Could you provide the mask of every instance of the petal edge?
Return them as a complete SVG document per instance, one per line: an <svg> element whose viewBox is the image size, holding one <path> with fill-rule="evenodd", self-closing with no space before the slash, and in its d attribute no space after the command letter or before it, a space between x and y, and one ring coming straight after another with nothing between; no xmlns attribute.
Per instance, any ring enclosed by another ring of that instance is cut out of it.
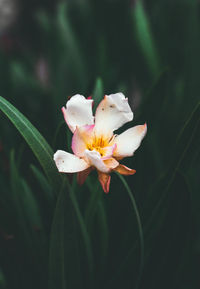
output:
<svg viewBox="0 0 200 289"><path fill-rule="evenodd" d="M132 175L136 173L136 170L132 169L129 168L124 165L121 165L120 163L120 165L113 169L115 171L121 174L122 175Z"/></svg>

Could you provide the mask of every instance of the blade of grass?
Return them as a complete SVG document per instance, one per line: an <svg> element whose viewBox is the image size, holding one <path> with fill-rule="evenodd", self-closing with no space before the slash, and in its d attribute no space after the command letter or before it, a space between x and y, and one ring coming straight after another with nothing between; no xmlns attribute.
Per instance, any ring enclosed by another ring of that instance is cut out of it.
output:
<svg viewBox="0 0 200 289"><path fill-rule="evenodd" d="M104 95L104 93L103 82L101 78L99 76L96 80L96 82L92 93L92 97L94 100L94 111L103 97Z"/></svg>
<svg viewBox="0 0 200 289"><path fill-rule="evenodd" d="M123 184L128 194L133 207L133 211L134 211L138 227L139 240L140 246L140 262L138 278L136 281L135 285L135 289L137 289L139 286L140 281L142 276L144 264L144 241L142 225L141 220L138 209L136 203L136 202L130 189L124 177L118 173L116 173L119 178ZM113 280L112 278L110 282L112 285Z"/></svg>
<svg viewBox="0 0 200 289"><path fill-rule="evenodd" d="M144 220L144 235L146 240L152 230L156 233L158 229L158 225L161 227L162 223L161 219L165 217L167 209L166 209L169 198L167 193L168 193L172 185L175 178L177 172L183 162L185 157L190 149L191 143L196 139L195 136L198 131L200 120L200 102L195 107L186 121L178 137L175 149L175 155L176 157L167 172L163 175L158 184L156 184L149 195L149 197L146 201L146 204L144 209L142 210L146 212L146 217ZM125 258L117 272L118 274L123 270L130 259L133 255L137 247L138 241L137 239L136 241ZM155 199L157 197L152 203L151 199ZM160 217L162 213L162 218ZM164 207L162 206L164 203ZM162 211L165 210L165 212Z"/></svg>
<svg viewBox="0 0 200 289"><path fill-rule="evenodd" d="M91 176L89 176L86 181L87 186L91 195L88 200L88 204L85 211L85 223L89 232L92 234L95 225L96 228L96 219L98 222L98 232L96 232L94 238L98 235L101 241L100 243L96 242L100 252L98 256L98 277L96 274L96 278L100 277L100 282L102 281L105 274L106 268L106 260L108 251L109 233L107 218L105 207L103 200L103 193L98 181L97 179L94 185L94 181Z"/></svg>
<svg viewBox="0 0 200 289"><path fill-rule="evenodd" d="M38 181L40 185L43 190L43 191L47 191L51 192L52 190L52 189L47 180L43 174L35 165L31 164L30 167L33 173Z"/></svg>
<svg viewBox="0 0 200 289"><path fill-rule="evenodd" d="M81 270L81 261L79 252L80 248L78 244L79 236L79 231L82 238L88 262L89 280L89 284L87 284L87 288L93 288L93 258L91 242L76 198L75 192L72 188L67 179L65 179L62 190L59 195L55 211L54 219L52 227L51 239L49 269L49 282L50 288L54 289L55 287L59 289L76 288L82 288L82 276L84 269ZM68 195L65 190L68 189Z"/></svg>
<svg viewBox="0 0 200 289"><path fill-rule="evenodd" d="M43 174L36 166L32 165L30 165L30 167L35 177L43 191L45 195L45 199L48 201L48 205L52 208L53 208L53 204L55 200L54 201L54 196L52 190L52 188Z"/></svg>
<svg viewBox="0 0 200 289"><path fill-rule="evenodd" d="M10 156L10 162L11 182L11 189L10 191L12 198L11 197L13 208L13 215L16 221L18 228L23 236L26 243L29 244L31 243L31 238L29 233L30 233L25 217L24 213L24 209L21 202L20 195L21 195L23 191L21 183L21 180L18 171L16 167L15 160L14 152L12 149Z"/></svg>
<svg viewBox="0 0 200 289"><path fill-rule="evenodd" d="M94 281L93 279L94 277L93 273L94 269L92 247L90 239L84 222L84 219L81 213L76 197L75 192L73 192L73 191L69 183L70 182L67 182L67 186L69 191L69 195L73 205L73 207L75 211L78 223L79 223L80 229L85 247L86 253L88 259L88 263L90 279L90 284L91 288L93 288L92 285Z"/></svg>
<svg viewBox="0 0 200 289"><path fill-rule="evenodd" d="M73 30L72 26L70 22L68 11L68 4L63 2L58 5L57 23L58 25L58 33L60 33L61 38L65 44L73 64L74 70L75 70L77 75L78 75L78 80L83 90L86 84L86 77L87 73L85 73L86 65L85 67L84 62L81 51L79 48L80 46L77 40L77 38Z"/></svg>
<svg viewBox="0 0 200 289"><path fill-rule="evenodd" d="M10 120L18 130L24 138L30 147L43 168L53 188L59 189L61 185L61 177L59 173L53 160L53 152L50 146L39 132L22 113L17 110L14 106L2 97L0 95L0 108L3 112Z"/></svg>
<svg viewBox="0 0 200 289"><path fill-rule="evenodd" d="M109 234L109 230L107 221L107 217L105 207L103 203L103 200L100 199L98 202L98 204L97 215L99 219L99 223L101 228L100 227L101 232L101 236L102 254L102 263L105 268L106 257L107 257L108 246Z"/></svg>
<svg viewBox="0 0 200 289"><path fill-rule="evenodd" d="M64 179L62 187L58 195L52 226L50 239L49 260L49 288L67 289L70 288L82 288L81 283L82 281L80 267L80 260L78 244L78 237L76 227L75 217L72 208L68 193L66 190L66 183Z"/></svg>
<svg viewBox="0 0 200 289"><path fill-rule="evenodd" d="M150 70L153 75L153 77L157 77L159 73L160 69L160 65L158 55L153 37L151 30L150 24L144 9L143 4L141 0L137 0L132 10L132 16L134 28L134 30L137 36L138 42L143 53L145 60L146 60Z"/></svg>
<svg viewBox="0 0 200 289"><path fill-rule="evenodd" d="M97 180L94 186L94 184L92 185L89 178L87 178L86 183L91 193L91 195L89 199L87 207L85 211L85 222L88 229L90 232L91 226L93 224L91 224L95 214L97 207L98 200L99 200L102 193L100 190L99 182Z"/></svg>
<svg viewBox="0 0 200 289"><path fill-rule="evenodd" d="M41 218L38 205L35 198L34 197L33 193L27 183L24 179L21 180L23 191L23 198L21 195L22 201L22 205L30 222L31 227L35 226L38 228L43 231L43 227Z"/></svg>
<svg viewBox="0 0 200 289"><path fill-rule="evenodd" d="M43 247L47 244L47 240L39 210L37 202L31 190L26 181L21 178L18 171L14 157L14 151L12 151L10 159L11 169L11 189L10 193L12 198L11 200L12 204L12 222L14 225L14 234L16 234L16 243L19 237L18 250L22 250L26 253L27 259L32 259L32 267L36 274L40 274L43 270L43 276L45 280L46 273L45 269L47 253L46 247Z"/></svg>

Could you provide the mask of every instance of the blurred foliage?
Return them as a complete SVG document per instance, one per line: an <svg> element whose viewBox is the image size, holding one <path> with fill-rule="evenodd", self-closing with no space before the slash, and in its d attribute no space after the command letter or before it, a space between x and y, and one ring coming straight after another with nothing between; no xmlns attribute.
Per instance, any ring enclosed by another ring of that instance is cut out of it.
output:
<svg viewBox="0 0 200 289"><path fill-rule="evenodd" d="M104 95L121 91L128 97L135 114L134 125L147 121L148 129L147 136L133 158L125 159L124 163L137 170L137 174L126 179L138 205L144 236L144 268L138 288L167 289L199 289L200 280L198 269L200 265L200 121L200 83L199 78L200 56L200 3L196 0L155 1L151 0L105 0L31 1L20 0L15 24L0 34L0 95L0 129L0 289L61 289L136 288L141 261L137 219L126 190L116 174L112 175L110 194L105 195L98 184L95 171L81 188L77 185L75 177L60 177L51 158L57 149L70 150L71 134L64 123L60 109L71 95L78 93L95 98L95 105ZM121 131L133 125L128 123Z"/></svg>

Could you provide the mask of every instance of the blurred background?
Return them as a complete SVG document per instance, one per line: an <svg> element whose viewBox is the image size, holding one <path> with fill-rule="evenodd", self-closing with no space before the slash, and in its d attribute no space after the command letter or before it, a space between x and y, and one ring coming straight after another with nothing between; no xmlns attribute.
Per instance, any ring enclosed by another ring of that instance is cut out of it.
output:
<svg viewBox="0 0 200 289"><path fill-rule="evenodd" d="M20 110L41 133L56 152L57 149L70 150L70 134L63 120L61 108L66 102L69 96L79 93L87 97L93 95L98 102L104 95L121 91L127 96L135 115L134 125L148 123L148 133L134 157L123 161L130 167L136 169L137 173L133 176L126 178L137 202L143 226L145 247L144 266L139 288L165 289L195 289L200 287L199 267L200 263L200 111L199 105L200 91L200 2L196 0L100 0L68 0L64 1L48 0L0 0L0 94ZM105 195L96 184L96 174L92 175L88 184L76 189L78 201L92 241L92 249L94 256L93 281L89 280L89 267L85 255L84 246L78 237L80 232L74 237L71 231L70 215L67 208L61 212L65 215L58 217L56 230L51 229L55 214L56 201L52 196L52 189L35 157L24 140L1 111L0 116L0 289L47 288L57 289L92 288L136 288L140 265L140 254L137 225L132 207L125 189L116 175L112 176L110 195ZM59 220L67 220L64 226L66 236L54 242L51 238L59 235L62 230ZM69 242L73 239L78 242L78 250L70 247ZM73 259L78 251L79 265ZM130 127L134 123L125 125L120 132ZM96 186L98 192L92 194L91 183L94 191ZM65 247L64 254L60 249L61 245Z"/></svg>

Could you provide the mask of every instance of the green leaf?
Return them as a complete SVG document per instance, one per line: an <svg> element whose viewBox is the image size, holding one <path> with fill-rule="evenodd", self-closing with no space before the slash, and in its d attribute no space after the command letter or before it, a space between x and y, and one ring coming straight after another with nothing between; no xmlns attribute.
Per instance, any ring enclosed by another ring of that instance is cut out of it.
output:
<svg viewBox="0 0 200 289"><path fill-rule="evenodd" d="M16 218L18 218L18 222L19 224L23 229L25 235L33 232L33 227L36 227L42 230L43 226L37 201L31 189L27 183L24 179L20 177L16 164L14 155L14 151L11 151L10 163L11 173L11 189L12 187L11 194L12 198L11 199L13 203L14 209L16 213Z"/></svg>
<svg viewBox="0 0 200 289"><path fill-rule="evenodd" d="M52 208L53 207L54 197L53 195L52 188L43 174L38 168L33 165L30 166L30 167L36 179L40 185L44 193L49 206Z"/></svg>
<svg viewBox="0 0 200 289"><path fill-rule="evenodd" d="M12 209L15 219L23 233L26 237L29 243L30 241L30 237L28 233L28 229L27 224L25 219L24 210L21 202L20 195L24 193L21 192L23 191L21 181L16 165L14 156L14 152L12 149L10 156L10 173L11 189L10 191L12 203L13 208Z"/></svg>
<svg viewBox="0 0 200 289"><path fill-rule="evenodd" d="M85 222L87 227L90 232L91 228L97 208L99 199L101 198L102 192L101 188L100 187L99 182L97 179L95 183L91 183L91 179L88 177L86 181L86 183L88 187L90 192L90 196L85 210Z"/></svg>
<svg viewBox="0 0 200 289"><path fill-rule="evenodd" d="M53 152L51 148L44 138L39 132L22 113L17 110L14 106L2 97L0 95L0 108L3 112L10 120L18 130L24 138L30 147L43 168L46 174L51 185L56 189L60 188L61 184L61 177L59 173L53 160Z"/></svg>
<svg viewBox="0 0 200 289"><path fill-rule="evenodd" d="M118 173L116 173L123 184L128 194L133 209L137 224L137 227L139 239L140 253L139 270L137 278L135 281L135 287L133 288L139 288L139 286L141 279L144 267L144 240L143 231L140 214L139 213L135 199L124 177ZM109 287L113 282L117 282L115 281L118 280L114 274L114 278L110 280ZM122 264L123 266L123 263ZM118 271L117 272L118 274Z"/></svg>
<svg viewBox="0 0 200 289"><path fill-rule="evenodd" d="M57 201L51 233L50 245L49 264L49 288L54 289L81 288L81 282L80 261L78 243L76 224L73 209L70 202L68 192L64 190L67 188L64 186L63 190L61 191Z"/></svg>
<svg viewBox="0 0 200 289"><path fill-rule="evenodd" d="M102 79L98 77L96 80L95 86L92 93L92 97L94 100L94 110L95 110L99 103L102 99L104 95L104 91Z"/></svg>
<svg viewBox="0 0 200 289"><path fill-rule="evenodd" d="M105 274L106 268L106 264L108 252L109 236L109 231L108 224L107 215L105 207L105 202L104 204L103 199L98 200L97 216L99 227L100 237L100 241L101 249L100 247L101 256L101 260L98 261L101 262L102 273L101 271L99 275L102 279L102 275L100 274Z"/></svg>
<svg viewBox="0 0 200 289"><path fill-rule="evenodd" d="M155 236L162 226L166 217L167 212L169 209L170 193L174 193L174 188L172 191L172 187L175 182L179 168L180 170L182 165L183 167L187 161L187 155L188 153L196 155L196 151L192 149L193 145L199 140L198 136L200 129L200 103L198 103L193 110L181 130L176 143L173 156L171 165L164 175L160 179L154 186L149 193L144 205L142 209L143 211L143 227L145 243L148 244L150 239L154 240ZM116 275L123 271L124 273L131 258L134 258L134 254L138 244L138 240L137 240L130 249L129 252L120 266L118 271ZM200 147L197 148L200 150Z"/></svg>
<svg viewBox="0 0 200 289"><path fill-rule="evenodd" d="M58 30L58 34L60 34L60 38L65 46L66 50L67 48L67 53L69 57L68 59L68 63L72 62L72 67L76 73L78 77L78 81L83 89L86 85L86 77L87 73L85 73L86 71L86 66L84 63L84 59L82 55L82 52L75 33L73 28L70 22L68 10L68 4L63 2L58 5L57 22Z"/></svg>
<svg viewBox="0 0 200 289"><path fill-rule="evenodd" d="M26 181L23 179L22 178L21 182L23 190L23 195L20 196L23 208L23 209L25 212L26 216L29 221L31 226L35 226L41 230L43 229L43 227L40 214L38 205L33 193L30 188Z"/></svg>
<svg viewBox="0 0 200 289"><path fill-rule="evenodd" d="M171 159L171 164L165 174L161 178L153 187L149 193L146 202L144 211L145 211L146 218L149 222L149 215L153 216L153 212L152 207L154 207L155 212L164 200L166 195L170 188L179 169L188 165L188 153L191 160L195 154L196 156L196 150L200 150L200 147L197 147L195 151L193 148L200 140L199 136L200 116L200 101L195 107L188 118L185 122L179 134L175 145L174 150L171 154L172 158Z"/></svg>
<svg viewBox="0 0 200 289"><path fill-rule="evenodd" d="M95 232L93 242L95 248L99 248L95 250L98 251L98 262L98 273L96 277L102 280L105 273L106 267L106 263L108 252L109 233L107 216L103 199L104 194L98 180L94 181L90 175L86 181L89 191L89 196L85 210L85 214L84 216L86 225L88 232L92 235L95 227Z"/></svg>
<svg viewBox="0 0 200 289"><path fill-rule="evenodd" d="M165 174L161 178L155 185L152 189L146 201L145 210L146 220L148 220L148 224L152 223L153 224L155 220L157 215L160 210L163 203L165 203L164 207L166 207L166 202L165 202L172 185L175 180L177 172L183 168L188 167L188 154L192 160L194 155L196 157L196 152L200 150L200 146L196 147L196 145L200 140L199 136L200 120L200 101L195 107L186 121L181 130L179 134L174 148L174 152L172 152L172 159L171 164ZM194 151L194 146L196 148Z"/></svg>
<svg viewBox="0 0 200 289"><path fill-rule="evenodd" d="M87 288L93 288L92 284L94 276L93 275L93 259L90 239L85 226L84 221L77 202L75 193L67 180L63 185L63 187L59 195L55 211L54 219L52 227L50 248L49 271L49 285L52 289L56 288L61 289L74 288L81 289L83 286L83 279L87 284ZM86 255L88 263L86 261L81 257ZM86 269L85 262L88 265Z"/></svg>
<svg viewBox="0 0 200 289"><path fill-rule="evenodd" d="M136 34L138 40L138 44L139 44L145 59L146 60L150 70L152 73L155 78L159 74L160 68L160 67L157 50L156 49L155 44L151 30L150 24L149 22L146 14L141 0L138 0L134 6L132 10L134 30Z"/></svg>

